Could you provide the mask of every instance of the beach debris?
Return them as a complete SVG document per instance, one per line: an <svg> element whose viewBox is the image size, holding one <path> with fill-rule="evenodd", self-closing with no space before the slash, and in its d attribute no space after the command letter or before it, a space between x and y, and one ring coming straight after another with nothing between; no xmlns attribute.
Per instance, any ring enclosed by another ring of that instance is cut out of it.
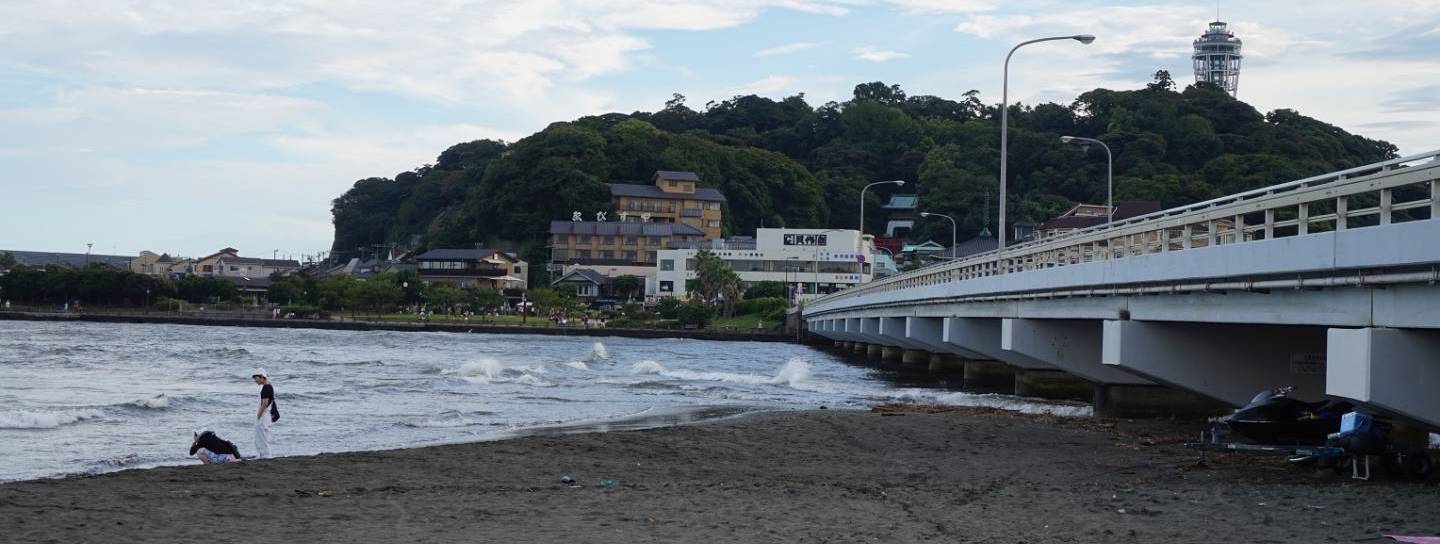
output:
<svg viewBox="0 0 1440 544"><path fill-rule="evenodd" d="M572 488L578 488L582 486L571 477L567 475L562 475L560 479L561 483L568 486Z"/></svg>
<svg viewBox="0 0 1440 544"><path fill-rule="evenodd" d="M620 483L618 479L612 478L605 478L600 481L601 486L608 490L612 490L619 487Z"/></svg>
<svg viewBox="0 0 1440 544"><path fill-rule="evenodd" d="M1430 536L1414 536L1392 535L1383 535L1385 537L1398 542L1417 544L1440 544L1440 537Z"/></svg>

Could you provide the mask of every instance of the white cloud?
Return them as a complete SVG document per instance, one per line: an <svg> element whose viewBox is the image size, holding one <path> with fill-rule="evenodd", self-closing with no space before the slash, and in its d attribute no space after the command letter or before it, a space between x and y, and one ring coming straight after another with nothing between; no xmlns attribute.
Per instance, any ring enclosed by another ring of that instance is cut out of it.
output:
<svg viewBox="0 0 1440 544"><path fill-rule="evenodd" d="M751 94L762 95L771 95L794 88L795 78L787 75L771 75L728 90L731 95L747 95Z"/></svg>
<svg viewBox="0 0 1440 544"><path fill-rule="evenodd" d="M874 46L867 45L852 49L851 52L856 58L873 62L885 62L890 60L903 59L911 56L906 53L891 50L881 49Z"/></svg>
<svg viewBox="0 0 1440 544"><path fill-rule="evenodd" d="M993 11L996 7L992 2L980 0L886 0L886 3L900 8L906 12L914 14L951 13L967 13Z"/></svg>
<svg viewBox="0 0 1440 544"><path fill-rule="evenodd" d="M757 51L754 56L768 56L788 54L824 45L820 42L794 42L768 48Z"/></svg>

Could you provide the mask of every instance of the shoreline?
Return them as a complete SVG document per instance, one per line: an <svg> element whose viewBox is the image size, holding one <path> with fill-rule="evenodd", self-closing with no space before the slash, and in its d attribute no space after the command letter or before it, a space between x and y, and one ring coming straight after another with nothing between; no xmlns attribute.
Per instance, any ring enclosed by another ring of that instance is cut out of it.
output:
<svg viewBox="0 0 1440 544"><path fill-rule="evenodd" d="M706 329L652 329L521 326L472 323L413 323L330 320L178 316L174 315L55 313L0 311L0 320L26 321L122 323L271 328L300 328L330 330L369 331L440 332L497 334L527 334L561 336L692 339L697 340L779 342L795 342L795 334L784 333L704 330Z"/></svg>
<svg viewBox="0 0 1440 544"><path fill-rule="evenodd" d="M1191 429L1186 424L1025 416L985 410L951 410L941 413L813 410L763 414L715 423L630 431L530 436L497 441L273 459L226 466L196 465L116 472L98 476L0 483L0 531L11 541L232 541L260 534L277 541L499 541L676 542L705 538L727 542L942 541L995 542L1164 542L1381 540L1380 534L1434 534L1440 530L1440 484L1391 481L1356 482L1329 473L1287 466L1282 459L1215 456L1203 467L1180 444ZM576 487L559 482L563 475L575 479Z"/></svg>

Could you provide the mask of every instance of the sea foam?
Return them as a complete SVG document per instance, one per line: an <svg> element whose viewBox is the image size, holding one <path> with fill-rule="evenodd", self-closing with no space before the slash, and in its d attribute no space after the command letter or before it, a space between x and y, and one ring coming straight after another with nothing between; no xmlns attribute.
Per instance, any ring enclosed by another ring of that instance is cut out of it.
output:
<svg viewBox="0 0 1440 544"><path fill-rule="evenodd" d="M89 409L58 412L42 412L22 410L0 413L0 428L9 429L48 429L92 419L103 417L103 413L98 410Z"/></svg>

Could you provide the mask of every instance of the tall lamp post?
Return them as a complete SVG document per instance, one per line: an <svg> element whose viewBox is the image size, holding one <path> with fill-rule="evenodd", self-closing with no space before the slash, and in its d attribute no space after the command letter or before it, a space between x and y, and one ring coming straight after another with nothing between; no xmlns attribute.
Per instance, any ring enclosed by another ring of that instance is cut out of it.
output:
<svg viewBox="0 0 1440 544"><path fill-rule="evenodd" d="M1100 145L1105 150L1107 157L1107 224L1113 222L1114 207L1113 198L1113 158L1111 150L1103 141L1096 139L1082 137L1064 136L1060 136L1061 143L1077 143L1087 146L1092 143Z"/></svg>
<svg viewBox="0 0 1440 544"><path fill-rule="evenodd" d="M1015 51L1026 45L1047 41L1072 39L1088 45L1094 41L1095 36L1086 34L1043 38L1026 41L1016 45L1009 51L1004 62L1002 88L1002 115L1000 161L999 217L997 242L999 248L1003 249L1006 245L1007 163L1008 131L1008 64Z"/></svg>
<svg viewBox="0 0 1440 544"><path fill-rule="evenodd" d="M941 217L950 221L952 225L952 243L950 247L951 251L951 258L953 261L956 257L957 234L958 228L956 223L953 217L947 215L927 212L921 212L920 217Z"/></svg>
<svg viewBox="0 0 1440 544"><path fill-rule="evenodd" d="M859 229L860 238L863 245L864 223L864 199L865 191L873 186L887 184L893 184L897 186L903 186L906 182L902 180L890 180L871 183L864 186L860 193L860 206Z"/></svg>

